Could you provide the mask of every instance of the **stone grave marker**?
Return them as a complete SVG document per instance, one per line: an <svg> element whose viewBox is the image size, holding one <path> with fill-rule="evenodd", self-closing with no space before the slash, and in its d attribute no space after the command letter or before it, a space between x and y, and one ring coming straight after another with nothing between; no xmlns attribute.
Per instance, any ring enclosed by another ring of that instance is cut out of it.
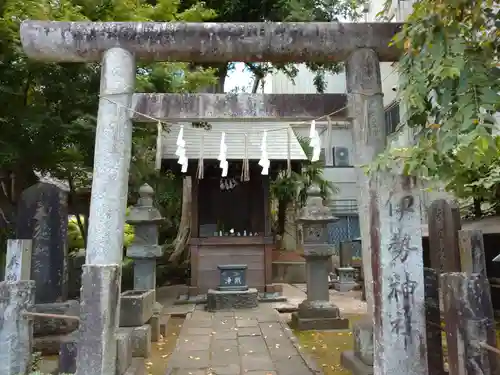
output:
<svg viewBox="0 0 500 375"><path fill-rule="evenodd" d="M68 220L67 197L66 193L54 185L43 183L38 183L23 191L18 206L18 210L16 226L16 238L32 240L31 279L36 282L35 303L49 303L66 300L67 294L66 262L67 258L67 224Z"/></svg>

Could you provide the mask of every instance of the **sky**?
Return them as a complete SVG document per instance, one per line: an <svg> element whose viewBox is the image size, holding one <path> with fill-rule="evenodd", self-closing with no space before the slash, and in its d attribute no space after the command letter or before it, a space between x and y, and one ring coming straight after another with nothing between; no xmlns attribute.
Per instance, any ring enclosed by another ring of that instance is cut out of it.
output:
<svg viewBox="0 0 500 375"><path fill-rule="evenodd" d="M224 90L226 93L237 87L244 87L246 92L250 92L252 83L252 76L250 72L244 70L244 63L235 63L235 69L229 73L227 77L226 77Z"/></svg>

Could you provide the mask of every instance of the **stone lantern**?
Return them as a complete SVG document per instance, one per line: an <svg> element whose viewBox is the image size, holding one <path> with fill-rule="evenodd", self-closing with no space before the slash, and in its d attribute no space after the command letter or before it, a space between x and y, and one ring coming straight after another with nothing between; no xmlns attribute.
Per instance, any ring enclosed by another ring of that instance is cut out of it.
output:
<svg viewBox="0 0 500 375"><path fill-rule="evenodd" d="M328 244L328 236L327 225L338 220L324 204L318 187L313 185L308 192L308 200L297 221L303 225L304 249L304 257L306 261L307 285L307 299L300 304L297 312L292 314L292 325L299 330L348 329L349 321L340 317L339 309L329 301L329 291L328 274L330 259L333 254L334 248Z"/></svg>
<svg viewBox="0 0 500 375"><path fill-rule="evenodd" d="M334 281L333 286L336 291L347 292L357 287L358 285L356 282L356 269L352 265L352 260L356 244L355 240L341 242L340 244L339 255L340 267L337 267L338 280Z"/></svg>
<svg viewBox="0 0 500 375"><path fill-rule="evenodd" d="M158 243L159 224L164 220L159 212L153 205L153 199L154 191L148 184L144 184L139 190L139 199L136 205L132 207L126 221L129 224L134 226L134 240L127 250L126 255L134 260L134 290L146 290L155 289L156 283L156 259L163 255L162 247Z"/></svg>

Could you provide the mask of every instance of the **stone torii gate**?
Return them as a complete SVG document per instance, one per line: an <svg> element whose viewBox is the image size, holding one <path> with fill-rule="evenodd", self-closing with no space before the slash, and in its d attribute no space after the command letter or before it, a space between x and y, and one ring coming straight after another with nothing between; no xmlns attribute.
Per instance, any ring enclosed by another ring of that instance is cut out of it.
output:
<svg viewBox="0 0 500 375"><path fill-rule="evenodd" d="M25 21L21 26L21 41L28 56L35 59L56 62L102 62L101 80L86 262L82 277L82 316L78 374L114 374L116 346L114 334L117 323L122 245L127 193L128 170L131 156L132 116L128 108L139 103L133 101L136 60L208 63L235 61L258 62L321 62L345 61L347 76L348 116L351 120L355 149L355 164L359 166L370 162L385 148L386 138L379 61L398 61L399 52L388 44L401 25L392 23L115 23ZM359 200L365 281L369 312L373 312L375 346L374 365L376 374L423 374L427 372L421 250L418 233L405 233L406 227L419 228L418 197L408 179L396 177L389 182L368 179L358 167ZM215 118L222 113L212 113Z"/></svg>

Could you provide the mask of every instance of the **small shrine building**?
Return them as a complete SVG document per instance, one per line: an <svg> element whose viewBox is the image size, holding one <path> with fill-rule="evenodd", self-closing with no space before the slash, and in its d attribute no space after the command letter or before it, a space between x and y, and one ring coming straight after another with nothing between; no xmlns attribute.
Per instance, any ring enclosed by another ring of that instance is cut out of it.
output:
<svg viewBox="0 0 500 375"><path fill-rule="evenodd" d="M272 282L272 251L274 247L271 225L270 200L269 195L270 180L280 171L290 169L299 171L302 163L307 158L290 126L280 122L261 122L249 121L243 122L221 122L205 123L205 127L196 127L189 123L182 124L185 152L188 162L186 174L192 177L192 211L190 247L191 257L191 287L201 294L219 285L220 273L217 267L230 264L243 264L247 266L246 279L248 286L263 292ZM178 163L179 156L176 154L178 138L181 125L177 124L168 133L164 133L162 142L163 158L162 168L181 173L181 167ZM267 174L262 174L263 169L259 162L262 156L263 133L266 133L267 145L266 149L270 166ZM223 132L227 151L225 157L228 163L227 176L223 177L219 159Z"/></svg>

